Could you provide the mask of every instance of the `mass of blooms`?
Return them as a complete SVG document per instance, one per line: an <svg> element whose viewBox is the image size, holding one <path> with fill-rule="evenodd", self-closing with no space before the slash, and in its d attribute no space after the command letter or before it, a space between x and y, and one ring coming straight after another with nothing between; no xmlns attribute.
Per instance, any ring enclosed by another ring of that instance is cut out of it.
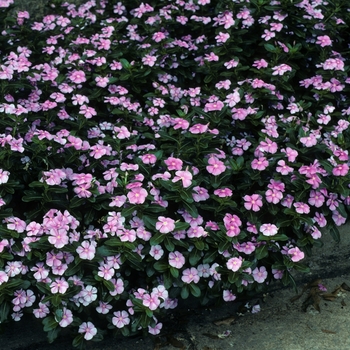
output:
<svg viewBox="0 0 350 350"><path fill-rule="evenodd" d="M128 336L144 329L154 335L161 333L163 315L191 295L205 304L214 300L233 301L244 293L261 292L274 281L293 282L293 270L308 271L302 260L315 244L321 244L324 227L339 241L338 227L346 222L350 204L349 173L350 104L349 45L350 6L346 1L304 0L279 1L267 0L123 0L119 1L93 0L76 5L54 0L41 21L32 20L27 11L13 11L13 0L0 0L0 323L20 320L25 312L41 320L51 342L63 327L77 333L72 345L81 347L85 341L102 339L106 330Z"/></svg>

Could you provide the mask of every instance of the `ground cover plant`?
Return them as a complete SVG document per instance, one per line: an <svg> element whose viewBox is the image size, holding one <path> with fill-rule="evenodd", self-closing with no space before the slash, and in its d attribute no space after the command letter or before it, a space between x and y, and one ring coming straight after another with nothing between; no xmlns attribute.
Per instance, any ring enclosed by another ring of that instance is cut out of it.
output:
<svg viewBox="0 0 350 350"><path fill-rule="evenodd" d="M0 0L0 218L0 322L19 321L26 312L41 320L51 342L63 328L69 327L75 333L74 346L83 346L85 341L102 339L107 330L127 336L143 330L156 336L161 331L163 314L191 295L205 304L216 300L233 301L244 293L261 292L274 281L280 280L286 285L293 282L293 270L308 271L302 260L315 244L320 244L324 227L339 241L338 226L346 222L349 205L349 84L348 71L350 10L344 1L197 0L151 1L91 1L78 5L57 1L50 3L50 14L32 22L27 11L19 11L12 17L12 0Z"/></svg>

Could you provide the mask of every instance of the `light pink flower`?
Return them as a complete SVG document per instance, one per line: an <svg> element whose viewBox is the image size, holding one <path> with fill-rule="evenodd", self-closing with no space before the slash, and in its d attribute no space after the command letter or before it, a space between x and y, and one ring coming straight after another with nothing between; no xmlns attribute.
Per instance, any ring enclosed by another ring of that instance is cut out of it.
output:
<svg viewBox="0 0 350 350"><path fill-rule="evenodd" d="M180 171L176 171L175 176L172 181L173 183L177 182L181 180L182 182L183 187L186 188L190 186L191 186L193 177L191 173L189 171L185 170L184 171L178 170Z"/></svg>
<svg viewBox="0 0 350 350"><path fill-rule="evenodd" d="M133 188L127 193L127 197L130 203L133 204L140 204L144 203L148 194L148 193L144 188L140 187L135 187L137 188Z"/></svg>
<svg viewBox="0 0 350 350"><path fill-rule="evenodd" d="M325 36L318 36L317 39L316 44L320 45L322 47L328 46L332 46L332 41L328 35L323 35Z"/></svg>
<svg viewBox="0 0 350 350"><path fill-rule="evenodd" d="M193 268L188 268L183 271L183 274L181 278L183 282L188 284L192 282L197 283L199 282L200 278L198 274L198 272L196 268L192 267Z"/></svg>
<svg viewBox="0 0 350 350"><path fill-rule="evenodd" d="M143 296L143 300L142 301L144 306L148 307L149 309L153 311L157 309L160 304L160 301L157 294L152 292L151 294L147 294Z"/></svg>
<svg viewBox="0 0 350 350"><path fill-rule="evenodd" d="M168 233L174 230L175 228L175 220L172 219L167 217L161 216L159 216L158 219L159 220L156 224L156 229L162 233Z"/></svg>
<svg viewBox="0 0 350 350"><path fill-rule="evenodd" d="M262 201L262 196L258 194L254 194L250 196L249 195L245 195L243 198L245 202L244 205L244 206L247 210L251 210L255 212L259 211L263 204Z"/></svg>
<svg viewBox="0 0 350 350"><path fill-rule="evenodd" d="M185 258L182 253L178 252L179 251L169 252L168 262L169 260L169 265L175 268L180 269L185 263Z"/></svg>
<svg viewBox="0 0 350 350"><path fill-rule="evenodd" d="M229 290L223 290L223 297L224 301L228 302L233 301L236 299L236 295L231 292L233 291Z"/></svg>
<svg viewBox="0 0 350 350"><path fill-rule="evenodd" d="M78 70L73 70L69 75L69 79L74 83L78 84L82 83L86 81L86 79L84 71Z"/></svg>
<svg viewBox="0 0 350 350"><path fill-rule="evenodd" d="M241 257L239 258L234 257L229 259L226 264L227 268L232 271L235 272L239 270L242 264L242 259Z"/></svg>
<svg viewBox="0 0 350 350"><path fill-rule="evenodd" d="M268 274L265 267L263 266L259 267L261 268L256 267L252 272L252 275L255 281L259 283L263 283L267 277Z"/></svg>
<svg viewBox="0 0 350 350"><path fill-rule="evenodd" d="M63 312L61 321L59 323L60 326L64 328L66 327L73 322L73 314L70 310L65 307L63 307Z"/></svg>
<svg viewBox="0 0 350 350"><path fill-rule="evenodd" d="M97 333L97 328L90 322L83 322L79 327L79 328L78 332L84 334L84 338L87 340L91 340Z"/></svg>
<svg viewBox="0 0 350 350"><path fill-rule="evenodd" d="M251 163L251 165L252 169L261 171L266 169L269 164L268 160L264 157L260 157L257 159L256 157Z"/></svg>
<svg viewBox="0 0 350 350"><path fill-rule="evenodd" d="M130 323L130 320L129 315L126 311L122 310L124 311L118 311L113 313L114 317L113 316L112 321L113 325L117 327L118 328L122 328Z"/></svg>
<svg viewBox="0 0 350 350"><path fill-rule="evenodd" d="M215 157L213 156L209 158L208 163L210 165L206 166L206 168L209 173L215 176L219 175L225 171L226 169L226 167L224 163Z"/></svg>
<svg viewBox="0 0 350 350"><path fill-rule="evenodd" d="M310 207L305 203L301 202L297 202L292 205L294 206L297 213L304 214L308 214L310 211Z"/></svg>
<svg viewBox="0 0 350 350"><path fill-rule="evenodd" d="M150 252L149 253L155 260L159 260L164 254L164 251L160 245L154 245L156 246L151 246Z"/></svg>
<svg viewBox="0 0 350 350"><path fill-rule="evenodd" d="M59 278L50 284L51 292L52 294L61 293L59 294L64 294L67 290L69 287L69 285L67 281L63 278Z"/></svg>
<svg viewBox="0 0 350 350"><path fill-rule="evenodd" d="M196 192L191 194L195 202L205 201L206 200L210 197L207 190L205 188L197 186L196 186L192 189Z"/></svg>
<svg viewBox="0 0 350 350"><path fill-rule="evenodd" d="M182 169L183 161L181 159L172 157L168 157L164 162L166 164L169 171L174 170L180 170Z"/></svg>
<svg viewBox="0 0 350 350"><path fill-rule="evenodd" d="M290 255L293 262L297 262L303 259L304 257L304 253L297 247L295 247L288 250L288 255Z"/></svg>
<svg viewBox="0 0 350 350"><path fill-rule="evenodd" d="M9 178L10 172L6 171L2 169L0 169L0 184L4 184L7 183Z"/></svg>
<svg viewBox="0 0 350 350"><path fill-rule="evenodd" d="M346 164L338 164L333 168L332 172L334 176L346 176L349 172L349 166Z"/></svg>
<svg viewBox="0 0 350 350"><path fill-rule="evenodd" d="M80 258L84 260L91 260L94 258L96 251L96 244L95 242L83 241L80 246L76 249L76 251L79 255Z"/></svg>
<svg viewBox="0 0 350 350"><path fill-rule="evenodd" d="M260 226L260 232L264 234L262 235L268 236L272 236L276 234L277 234L278 230L277 226L273 224L267 223L269 224L264 224Z"/></svg>
<svg viewBox="0 0 350 350"><path fill-rule="evenodd" d="M162 328L163 323L157 323L154 327L150 326L148 326L148 332L153 335L155 335L159 334Z"/></svg>
<svg viewBox="0 0 350 350"><path fill-rule="evenodd" d="M217 196L222 198L227 197L231 197L232 195L232 190L228 188L220 188L222 189L218 189L214 191L214 194L217 195Z"/></svg>

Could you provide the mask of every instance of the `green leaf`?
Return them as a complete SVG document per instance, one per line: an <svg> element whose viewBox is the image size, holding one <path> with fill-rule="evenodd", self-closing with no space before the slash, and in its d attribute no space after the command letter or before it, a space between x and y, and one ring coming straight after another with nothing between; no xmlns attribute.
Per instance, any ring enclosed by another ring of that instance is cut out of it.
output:
<svg viewBox="0 0 350 350"><path fill-rule="evenodd" d="M179 276L179 270L173 267L170 267L170 271L171 275L175 278L178 278Z"/></svg>
<svg viewBox="0 0 350 350"><path fill-rule="evenodd" d="M159 232L158 232L151 238L150 242L151 246L159 245L162 241L163 242L166 236L167 235Z"/></svg>
<svg viewBox="0 0 350 350"><path fill-rule="evenodd" d="M115 288L114 284L110 281L103 279L103 282L104 286L109 290L107 291L112 291L112 293L115 289Z"/></svg>
<svg viewBox="0 0 350 350"><path fill-rule="evenodd" d="M204 250L205 246L205 244L203 240L198 240L197 238L194 242L195 247L199 250L201 251Z"/></svg>
<svg viewBox="0 0 350 350"><path fill-rule="evenodd" d="M257 260L260 260L267 256L268 256L268 249L267 245L262 245L258 247L255 251L255 256Z"/></svg>
<svg viewBox="0 0 350 350"><path fill-rule="evenodd" d="M166 235L164 242L165 248L166 248L168 252L173 252L175 248L175 246L172 240L173 240L173 239L167 236Z"/></svg>
<svg viewBox="0 0 350 350"><path fill-rule="evenodd" d="M184 202L182 203L185 209L193 218L197 218L198 216L198 212L196 207L195 206L195 205L187 203L188 202Z"/></svg>
<svg viewBox="0 0 350 350"><path fill-rule="evenodd" d="M55 320L53 316L47 316L49 317L45 317L42 322L44 326L44 328L43 328L45 332L48 332L54 329L58 326L58 322Z"/></svg>
<svg viewBox="0 0 350 350"><path fill-rule="evenodd" d="M125 59L124 58L120 58L119 60L123 67L123 68L128 69L132 67L130 63Z"/></svg>
<svg viewBox="0 0 350 350"><path fill-rule="evenodd" d="M124 217L129 217L135 210L136 212L138 207L135 205L132 206L128 207L129 208L124 208L122 211L121 215Z"/></svg>
<svg viewBox="0 0 350 350"><path fill-rule="evenodd" d="M191 293L194 297L199 298L201 294L201 292L200 288L196 285L192 283L190 285L189 283L190 291Z"/></svg>
<svg viewBox="0 0 350 350"><path fill-rule="evenodd" d="M49 343L53 343L56 338L57 338L60 331L60 329L61 328L57 327L56 328L49 331L47 335L48 341Z"/></svg>
<svg viewBox="0 0 350 350"><path fill-rule="evenodd" d="M295 263L293 267L294 268L299 271L304 273L308 273L310 272L310 268L305 265L301 263Z"/></svg>
<svg viewBox="0 0 350 350"><path fill-rule="evenodd" d="M154 263L153 268L162 273L163 272L167 271L169 269L169 265L168 264L163 262L157 261L158 262Z"/></svg>
<svg viewBox="0 0 350 350"><path fill-rule="evenodd" d="M211 250L213 251L209 251L204 255L203 260L203 264L209 264L214 261L216 257L218 254L219 253L215 250Z"/></svg>
<svg viewBox="0 0 350 350"><path fill-rule="evenodd" d="M10 304L7 302L1 302L0 305L0 324L1 324L7 320L10 310Z"/></svg>
<svg viewBox="0 0 350 350"><path fill-rule="evenodd" d="M195 248L190 252L189 261L192 266L194 266L198 263L201 258L201 251Z"/></svg>
<svg viewBox="0 0 350 350"><path fill-rule="evenodd" d="M183 299L187 299L189 296L189 289L188 285L184 285L181 290L181 298Z"/></svg>
<svg viewBox="0 0 350 350"><path fill-rule="evenodd" d="M330 233L332 237L335 241L337 243L341 242L340 241L340 234L338 228L334 226L331 226L330 229Z"/></svg>
<svg viewBox="0 0 350 350"><path fill-rule="evenodd" d="M73 208L84 207L85 202L86 202L84 198L74 197L73 197L69 203L69 208L71 209Z"/></svg>
<svg viewBox="0 0 350 350"><path fill-rule="evenodd" d="M185 202L189 203L193 203L194 201L191 193L187 191L181 190L180 189L179 193L181 197Z"/></svg>
<svg viewBox="0 0 350 350"><path fill-rule="evenodd" d="M186 230L190 225L191 224L184 222L182 222L178 221L180 222L175 222L175 227L174 231L179 231Z"/></svg>
<svg viewBox="0 0 350 350"><path fill-rule="evenodd" d="M72 343L72 346L76 348L80 347L83 344L84 340L84 335L82 334L78 334L80 335L77 335L74 339Z"/></svg>

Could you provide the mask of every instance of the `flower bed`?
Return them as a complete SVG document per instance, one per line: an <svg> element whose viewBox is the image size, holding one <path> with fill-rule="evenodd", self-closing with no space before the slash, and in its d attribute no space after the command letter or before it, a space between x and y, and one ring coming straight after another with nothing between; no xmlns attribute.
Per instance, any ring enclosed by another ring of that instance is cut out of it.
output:
<svg viewBox="0 0 350 350"><path fill-rule="evenodd" d="M0 0L0 89L0 207L0 322L20 319L25 311L42 320L50 342L56 338L61 328L69 327L76 331L74 346L82 346L85 340L100 340L107 328L128 336L146 328L150 334L158 334L162 328L161 315L191 295L205 303L219 299L230 302L243 293L262 292L272 281L281 280L286 285L293 281L292 270L308 271L302 260L315 244L320 244L321 228L325 226L338 241L338 226L345 223L350 202L348 154L349 125L348 30L350 10L342 1L198 0L154 1L143 3L131 0L121 2L89 1L80 6L54 1L52 14L33 24L26 11L18 12L16 19L9 16L12 0Z"/></svg>

